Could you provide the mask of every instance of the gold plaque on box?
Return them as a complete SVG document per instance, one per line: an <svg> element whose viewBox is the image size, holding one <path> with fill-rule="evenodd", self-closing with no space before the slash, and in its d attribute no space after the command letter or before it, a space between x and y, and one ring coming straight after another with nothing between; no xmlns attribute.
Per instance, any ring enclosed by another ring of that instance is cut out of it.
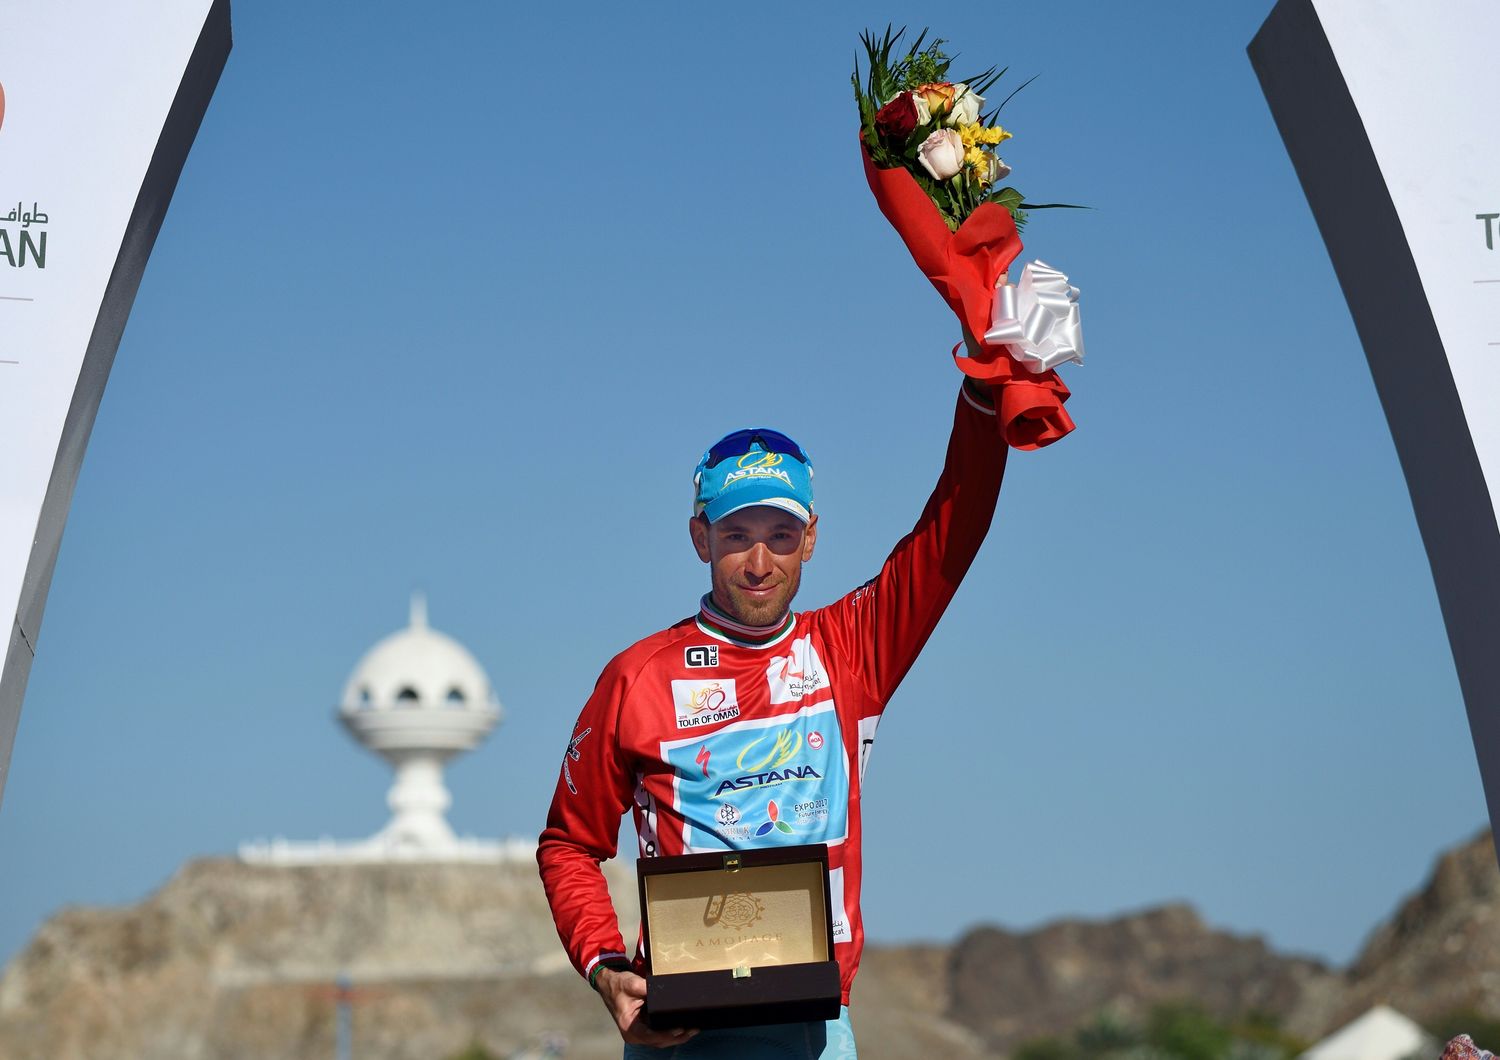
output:
<svg viewBox="0 0 1500 1060"><path fill-rule="evenodd" d="M827 846L813 845L646 859L637 862L648 985L646 1015L651 1027L724 1027L838 1018L840 1003L840 975L833 948Z"/></svg>
<svg viewBox="0 0 1500 1060"><path fill-rule="evenodd" d="M651 969L655 975L805 963L830 960L827 936L828 911L822 867L818 861L741 867L736 871L683 872L645 877L645 915L651 926Z"/></svg>

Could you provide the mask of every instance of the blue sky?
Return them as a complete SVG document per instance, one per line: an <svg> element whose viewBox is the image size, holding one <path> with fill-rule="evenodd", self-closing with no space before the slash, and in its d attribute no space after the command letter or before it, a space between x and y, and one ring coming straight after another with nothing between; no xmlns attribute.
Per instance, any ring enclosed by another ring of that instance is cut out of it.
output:
<svg viewBox="0 0 1500 1060"><path fill-rule="evenodd" d="M0 960L61 905L136 901L188 860L258 837L366 836L384 823L388 770L339 731L331 713L348 672L373 641L404 624L409 592L427 590L433 625L464 641L488 669L509 716L490 742L449 770L457 829L486 836L538 832L573 719L609 655L689 612L707 580L686 539L692 464L707 441L744 422L771 422L798 437L817 462L822 534L799 603L825 603L868 576L917 514L937 473L956 385L953 320L874 207L859 168L849 73L861 28L931 23L962 54L955 71L1010 63L1006 87L1040 74L1006 109L1012 182L1033 198L1093 206L1033 215L1025 253L1065 269L1082 289L1088 366L1066 370L1079 430L1053 448L1013 456L994 532L935 638L888 710L867 778L865 924L872 940L949 939L980 921L1017 927L1189 899L1213 925L1265 935L1276 946L1344 962L1445 848L1485 825L1479 776L1430 576L1386 425L1332 270L1243 51L1271 2L1080 4L1055 24L1016 5L943 23L917 5L465 5L240 3L235 48L159 239L99 416L60 557L0 817Z"/></svg>

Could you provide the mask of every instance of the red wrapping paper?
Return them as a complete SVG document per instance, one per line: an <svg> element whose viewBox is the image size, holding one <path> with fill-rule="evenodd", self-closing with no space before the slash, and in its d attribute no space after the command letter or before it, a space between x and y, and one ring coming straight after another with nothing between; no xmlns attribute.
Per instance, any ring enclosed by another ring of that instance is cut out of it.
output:
<svg viewBox="0 0 1500 1060"><path fill-rule="evenodd" d="M862 143L861 148L866 176L880 210L897 231L918 266L975 339L974 355L954 358L962 372L988 384L995 398L998 427L1008 444L1019 450L1032 450L1053 443L1074 429L1074 422L1062 405L1071 393L1053 369L1035 375L1010 356L1004 344L987 345L981 337L989 330L995 283L1023 249L1010 212L995 202L982 204L952 233L934 204L905 168L876 169Z"/></svg>

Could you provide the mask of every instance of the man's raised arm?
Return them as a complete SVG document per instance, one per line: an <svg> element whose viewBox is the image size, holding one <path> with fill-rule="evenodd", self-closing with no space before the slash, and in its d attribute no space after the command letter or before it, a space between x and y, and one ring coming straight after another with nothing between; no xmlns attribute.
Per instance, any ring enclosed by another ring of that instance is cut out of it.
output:
<svg viewBox="0 0 1500 1060"><path fill-rule="evenodd" d="M846 657L854 661L867 690L883 705L903 679L932 632L972 562L991 525L1009 448L996 428L994 410L984 386L966 378L959 396L943 471L913 530L897 543L875 578L825 609L830 634L844 641Z"/></svg>

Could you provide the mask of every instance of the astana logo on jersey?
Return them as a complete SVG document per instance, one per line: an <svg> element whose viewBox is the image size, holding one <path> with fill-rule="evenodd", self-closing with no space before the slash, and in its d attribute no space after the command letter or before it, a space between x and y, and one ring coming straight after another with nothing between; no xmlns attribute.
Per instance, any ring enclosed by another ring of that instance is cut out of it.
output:
<svg viewBox="0 0 1500 1060"><path fill-rule="evenodd" d="M794 703L818 691L830 687L827 672L809 638L800 638L793 641L787 654L774 658L766 671L772 704Z"/></svg>
<svg viewBox="0 0 1500 1060"><path fill-rule="evenodd" d="M850 782L845 748L833 703L829 702L778 717L735 722L708 735L688 736L662 744L662 758L674 768L673 798L684 821L683 843L689 852L826 842L834 845L846 839Z"/></svg>
<svg viewBox="0 0 1500 1060"><path fill-rule="evenodd" d="M770 733L759 735L743 746L735 760L737 776L721 779L711 797L717 799L734 792L804 780L821 780L823 776L812 764L798 762L804 743L811 749L813 741L805 740L802 732L791 725L774 732L774 742ZM710 776L706 765L707 755L702 752L694 761L703 761L705 776Z"/></svg>

